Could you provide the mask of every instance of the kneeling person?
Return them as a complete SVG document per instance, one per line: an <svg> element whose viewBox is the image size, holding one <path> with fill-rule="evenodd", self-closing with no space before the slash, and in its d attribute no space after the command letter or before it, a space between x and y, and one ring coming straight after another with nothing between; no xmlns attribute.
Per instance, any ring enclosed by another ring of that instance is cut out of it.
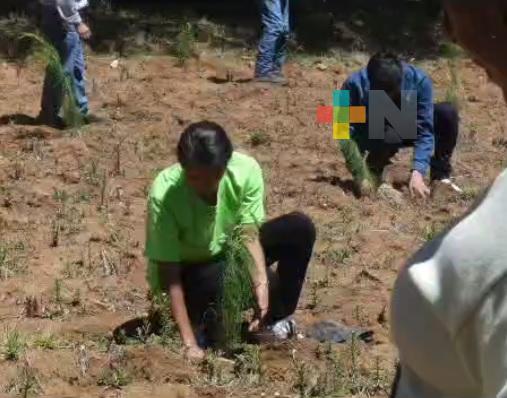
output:
<svg viewBox="0 0 507 398"><path fill-rule="evenodd" d="M308 217L299 213L292 213L264 223L265 214L264 201L264 184L261 167L253 158L234 151L226 132L217 124L210 122L201 122L189 126L182 134L177 149L178 163L161 172L155 180L149 194L146 254L149 260L149 278L152 290L157 291L165 290L169 292L172 313L190 358L199 358L203 356L200 334L207 314L212 313L220 295L220 278L224 255L223 250L227 235L234 227L241 225L253 232L252 237L245 244L255 263L252 279L257 305L257 316L250 326L252 332L264 327L280 339L290 337L294 330L292 315L296 309L315 241L315 227ZM280 281L276 295L270 295L267 267L278 262L277 273L271 273Z"/></svg>
<svg viewBox="0 0 507 398"><path fill-rule="evenodd" d="M425 72L414 66L400 61L395 55L388 53L377 53L369 61L367 67L353 74L347 79L342 88L350 91L350 106L369 106L369 90L375 90L384 91L399 108L403 91L417 91L417 135L415 139L403 139L387 122L385 132L384 139L370 139L368 135L368 124L352 124L350 134L362 153L368 152L366 161L371 170L381 179L385 179L384 169L390 162L393 156L403 147L414 147L414 154L411 169L410 192L425 197L431 192L423 180L429 169L432 182L438 181L459 191L458 187L451 182L451 158L457 142L459 121L457 108L452 104L447 102L434 104L432 82Z"/></svg>

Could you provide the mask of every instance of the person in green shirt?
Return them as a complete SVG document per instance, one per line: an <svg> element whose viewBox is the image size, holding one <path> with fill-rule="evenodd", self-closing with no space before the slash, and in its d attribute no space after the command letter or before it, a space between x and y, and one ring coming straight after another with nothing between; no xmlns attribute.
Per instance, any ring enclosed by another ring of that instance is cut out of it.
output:
<svg viewBox="0 0 507 398"><path fill-rule="evenodd" d="M162 171L156 178L149 193L146 241L146 256L148 260L148 278L152 292L169 292L172 315L179 329L188 359L199 359L204 356L203 345L198 332L208 311L217 301L220 288L220 274L227 235L232 228L242 225L250 233L245 245L252 257L255 267L251 274L256 302L256 315L248 330L270 333L276 338L288 338L294 334L295 326L292 316L296 309L312 253L316 234L312 221L304 214L295 212L265 222L265 190L261 167L252 157L234 151L232 144L223 128L216 123L205 121L190 125L182 134L177 147L178 163ZM278 263L276 272L268 272L268 266ZM277 280L276 294L269 292Z"/></svg>

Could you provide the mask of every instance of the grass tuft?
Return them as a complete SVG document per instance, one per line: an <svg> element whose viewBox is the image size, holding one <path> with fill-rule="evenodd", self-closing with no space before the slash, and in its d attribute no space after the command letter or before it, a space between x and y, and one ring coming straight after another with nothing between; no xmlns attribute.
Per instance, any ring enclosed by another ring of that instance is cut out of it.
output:
<svg viewBox="0 0 507 398"><path fill-rule="evenodd" d="M13 329L14 330L8 330L4 336L3 353L4 359L10 361L14 361L18 360L24 351L26 346L25 338L17 330Z"/></svg>

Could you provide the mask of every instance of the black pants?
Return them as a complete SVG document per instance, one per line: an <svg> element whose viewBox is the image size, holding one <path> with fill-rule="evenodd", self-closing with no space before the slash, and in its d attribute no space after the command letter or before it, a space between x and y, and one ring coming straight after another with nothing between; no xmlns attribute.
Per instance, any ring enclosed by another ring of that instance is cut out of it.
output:
<svg viewBox="0 0 507 398"><path fill-rule="evenodd" d="M264 251L268 267L268 274L270 278L270 315L271 321L282 319L294 313L297 307L316 238L316 233L314 225L310 218L301 213L291 213L266 222L260 229L260 241ZM217 261L209 264L183 265L183 284L187 309L192 322L196 326L206 321L207 313L212 317L217 313L215 306L219 298L222 261ZM278 264L275 273L271 266L276 263Z"/></svg>
<svg viewBox="0 0 507 398"><path fill-rule="evenodd" d="M446 102L434 104L434 121L435 151L431 161L431 179L439 179L448 178L452 171L451 160L456 144L459 131L459 116L456 108L453 104ZM368 140L368 148L362 148L360 143L360 149L369 151L366 161L371 170L377 175L381 175L385 167L389 164L391 159L398 151L401 147L409 147L414 145L414 140L409 140L405 141L401 144L389 144L379 140Z"/></svg>

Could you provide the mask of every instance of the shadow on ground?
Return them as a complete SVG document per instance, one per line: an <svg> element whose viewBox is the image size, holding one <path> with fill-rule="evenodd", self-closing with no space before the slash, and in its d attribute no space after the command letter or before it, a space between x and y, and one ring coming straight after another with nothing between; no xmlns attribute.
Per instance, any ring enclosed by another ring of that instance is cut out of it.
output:
<svg viewBox="0 0 507 398"><path fill-rule="evenodd" d="M12 114L0 116L0 125L19 125L34 126L41 125L37 118L24 114Z"/></svg>
<svg viewBox="0 0 507 398"><path fill-rule="evenodd" d="M442 38L441 29L441 8L438 0L342 0L334 2L319 0L301 0L292 3L292 22L295 38L291 51L322 54L332 49L373 52L383 49L394 50L408 57L431 58L439 54L439 42ZM259 12L255 2L231 0L212 1L205 0L141 1L112 0L97 2L87 15L94 33L90 46L97 52L116 52L122 55L138 52L158 52L167 53L171 49L183 23L190 22L194 27L196 40L209 42L222 49L229 47L255 49L260 32ZM12 21L13 11L30 15L32 28L37 25L36 1L8 1L0 6L0 15L9 16L3 19ZM29 25L19 19L5 25L0 24L0 43L5 41L10 45L0 46L2 52L18 53L12 47L13 29L26 30Z"/></svg>
<svg viewBox="0 0 507 398"><path fill-rule="evenodd" d="M353 180L349 179L345 180L337 176L325 176L322 175L311 178L310 181L315 182L322 182L327 183L331 185L340 187L344 192L354 195L356 198L360 198L360 193L358 190L356 185Z"/></svg>

